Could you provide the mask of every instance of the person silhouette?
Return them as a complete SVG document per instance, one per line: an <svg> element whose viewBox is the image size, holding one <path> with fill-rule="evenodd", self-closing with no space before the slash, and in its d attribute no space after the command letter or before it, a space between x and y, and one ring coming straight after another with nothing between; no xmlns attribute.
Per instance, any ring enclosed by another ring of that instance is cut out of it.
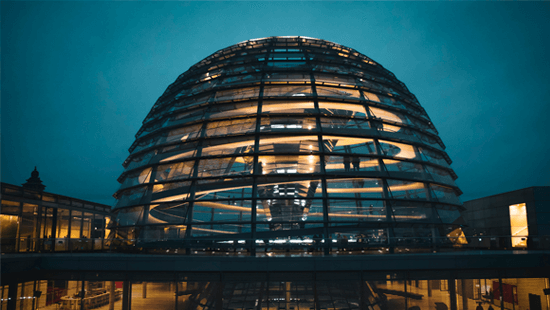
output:
<svg viewBox="0 0 550 310"><path fill-rule="evenodd" d="M355 171L359 171L360 169L360 161L359 157L353 157L352 160L353 170Z"/></svg>
<svg viewBox="0 0 550 310"><path fill-rule="evenodd" d="M349 172L350 170L350 157L348 156L344 156L344 167L346 172Z"/></svg>

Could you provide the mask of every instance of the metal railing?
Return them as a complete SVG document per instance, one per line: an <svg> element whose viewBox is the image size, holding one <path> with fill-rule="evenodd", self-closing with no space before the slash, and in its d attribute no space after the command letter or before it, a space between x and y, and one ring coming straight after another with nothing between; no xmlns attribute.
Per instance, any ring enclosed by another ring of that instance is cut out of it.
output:
<svg viewBox="0 0 550 310"><path fill-rule="evenodd" d="M263 240L239 239L232 240L216 238L174 239L104 239L74 238L25 238L17 239L1 238L1 253L44 253L67 252L71 253L84 252L118 252L199 255L256 255L256 253L279 254L337 255L348 255L402 253L420 253L452 251L489 250L550 250L550 236L482 236L456 237L413 237L375 238L359 237L346 239L342 237L327 239L319 237L295 237L267 239ZM512 246L513 241L517 246Z"/></svg>

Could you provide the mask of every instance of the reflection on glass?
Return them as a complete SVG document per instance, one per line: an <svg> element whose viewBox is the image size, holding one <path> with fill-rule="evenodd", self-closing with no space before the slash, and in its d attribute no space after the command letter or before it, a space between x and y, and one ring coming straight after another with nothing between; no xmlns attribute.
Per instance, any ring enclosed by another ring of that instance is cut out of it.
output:
<svg viewBox="0 0 550 310"><path fill-rule="evenodd" d="M306 118L272 117L263 117L261 123L260 131L265 132L284 132L309 131L316 132L316 120L313 118Z"/></svg>
<svg viewBox="0 0 550 310"><path fill-rule="evenodd" d="M237 134L249 133L255 131L255 119L240 119L236 120L232 120L213 122L207 124L206 131L206 136L209 137L221 136Z"/></svg>
<svg viewBox="0 0 550 310"><path fill-rule="evenodd" d="M252 172L253 158L251 157L225 157L227 158L204 159L199 162L198 173L198 177L210 177L221 176L240 175L249 174Z"/></svg>
<svg viewBox="0 0 550 310"><path fill-rule="evenodd" d="M309 155L307 156L259 156L258 160L261 167L261 174L284 174L307 173L316 173L320 172L319 156Z"/></svg>
<svg viewBox="0 0 550 310"><path fill-rule="evenodd" d="M376 150L374 144L374 139L356 138L337 136L328 136L324 135L323 138L323 145L326 152L341 153L364 154L376 154Z"/></svg>
<svg viewBox="0 0 550 310"><path fill-rule="evenodd" d="M284 137L261 137L260 142L260 152L265 153L285 153L308 152L314 152L318 151L318 143L317 136L286 136Z"/></svg>
<svg viewBox="0 0 550 310"><path fill-rule="evenodd" d="M366 118L366 111L364 106L359 104L338 103L326 102L319 102L319 109L320 113L329 116L333 115L338 116L357 117L362 118Z"/></svg>
<svg viewBox="0 0 550 310"><path fill-rule="evenodd" d="M192 171L194 165L194 161L189 161L187 162L183 162L158 166L155 178L155 182L160 182L169 180L173 180L189 178Z"/></svg>
<svg viewBox="0 0 550 310"><path fill-rule="evenodd" d="M317 86L316 88L317 92L317 95L321 97L340 97L361 98L359 90L355 89L343 88L337 88L321 86Z"/></svg>
<svg viewBox="0 0 550 310"><path fill-rule="evenodd" d="M339 179L327 180L327 194L331 197L335 197L364 198L383 198L383 189L381 180L375 179L349 178L351 179Z"/></svg>
<svg viewBox="0 0 550 310"><path fill-rule="evenodd" d="M326 173L349 172L355 173L361 171L379 171L379 160L376 158L365 157L351 156L325 156L325 169Z"/></svg>
<svg viewBox="0 0 550 310"><path fill-rule="evenodd" d="M278 113L294 113L298 114L305 113L314 113L315 109L314 108L314 102L310 101L292 100L294 101L265 101L262 106L262 113L265 114L269 113L273 114ZM298 98L301 96L295 96Z"/></svg>
<svg viewBox="0 0 550 310"><path fill-rule="evenodd" d="M268 97L287 96L298 97L310 96L312 94L312 90L310 85L302 85L298 86L292 85L287 85L283 86L264 86L264 97Z"/></svg>

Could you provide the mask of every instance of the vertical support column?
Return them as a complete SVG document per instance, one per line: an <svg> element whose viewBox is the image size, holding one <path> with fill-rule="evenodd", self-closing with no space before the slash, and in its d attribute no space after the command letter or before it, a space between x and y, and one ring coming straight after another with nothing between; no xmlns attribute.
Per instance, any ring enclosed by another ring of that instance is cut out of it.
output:
<svg viewBox="0 0 550 310"><path fill-rule="evenodd" d="M130 283L128 280L124 280L123 283L123 287L122 306L122 310L130 310L129 300L132 298L129 296L130 292Z"/></svg>
<svg viewBox="0 0 550 310"><path fill-rule="evenodd" d="M382 184L381 185L383 190L384 206L386 210L386 219L387 231L388 239L389 253L393 254L395 249L395 240L394 227L395 223L392 217L393 212L391 203L388 200L392 198L386 178L381 179ZM374 143L376 150L377 156L383 156L384 154L382 149L377 139L374 139ZM381 173L382 172L382 168L387 176L387 170L384 163L382 158L378 158Z"/></svg>
<svg viewBox="0 0 550 310"><path fill-rule="evenodd" d="M128 281L128 308L129 310L131 309L132 297L132 282L130 281Z"/></svg>
<svg viewBox="0 0 550 310"><path fill-rule="evenodd" d="M65 246L67 251L72 252L71 240L72 222L72 215L73 211L71 210L67 210L69 211L68 220L68 228L67 235L64 241L66 242Z"/></svg>
<svg viewBox="0 0 550 310"><path fill-rule="evenodd" d="M258 298L258 302L256 308L253 310L261 310L262 308L262 303L264 296L264 290L266 290L265 284L267 283L263 281L262 280L260 287L260 289ZM218 307L220 308L216 308L216 310L222 310L222 307ZM223 290L222 291L223 293Z"/></svg>
<svg viewBox="0 0 550 310"><path fill-rule="evenodd" d="M184 239L185 245L185 251L187 255L191 254L191 249L190 247L192 235L192 228L194 203L197 184L196 180L192 182L190 189L190 193L188 199L188 208L186 216L183 223L186 227ZM195 158L198 159L194 162L193 169L193 174L192 178L195 179L198 177L199 159L202 155L202 151L203 143L205 136L208 122L204 122L201 128L200 133L200 139L197 146L197 152Z"/></svg>
<svg viewBox="0 0 550 310"><path fill-rule="evenodd" d="M35 280L34 282L33 280L33 294L32 307L31 309L33 310L37 308L38 300L36 295L37 287L37 282L39 282Z"/></svg>
<svg viewBox="0 0 550 310"><path fill-rule="evenodd" d="M285 306L286 310L288 310L290 309L291 293L291 282L285 282Z"/></svg>
<svg viewBox="0 0 550 310"><path fill-rule="evenodd" d="M385 200L384 199L384 204L386 211L386 216L387 230L388 238L389 254L393 254L395 250L395 239L394 226L394 222L392 218L392 206L390 202L388 200L390 197L388 189L389 187L387 182L386 179L383 179L382 182L384 196Z"/></svg>
<svg viewBox="0 0 550 310"><path fill-rule="evenodd" d="M360 285L359 290L360 288L360 309L368 309L368 303L367 305L368 297L365 293L366 288L365 285L365 281L363 276L363 272L361 270L360 281Z"/></svg>
<svg viewBox="0 0 550 310"><path fill-rule="evenodd" d="M58 208L53 208L52 215L52 223L50 235L47 237L51 237L49 241L50 243L50 252L55 252L55 244L57 229L57 224Z"/></svg>
<svg viewBox="0 0 550 310"><path fill-rule="evenodd" d="M85 291L86 293L85 287L86 281L83 279L81 282L80 303L80 309L84 310L85 309L84 305Z"/></svg>
<svg viewBox="0 0 550 310"><path fill-rule="evenodd" d="M116 297L115 288L115 281L110 281L109 284L110 282L109 294L110 292L109 299L109 310L114 310L114 305Z"/></svg>
<svg viewBox="0 0 550 310"><path fill-rule="evenodd" d="M410 285L410 280L405 280L404 283L404 291L406 296L405 297L405 309L408 309L409 307L409 298L407 292L408 294L408 285Z"/></svg>
<svg viewBox="0 0 550 310"><path fill-rule="evenodd" d="M179 291L179 282L176 278L176 281L174 281L175 285L175 309L177 310L178 308ZM170 285L170 289L171 287L173 285Z"/></svg>
<svg viewBox="0 0 550 310"><path fill-rule="evenodd" d="M14 310L16 309L17 297L18 299L17 293L18 287L18 283L10 283L9 286L8 291L8 295L7 310Z"/></svg>
<svg viewBox="0 0 550 310"><path fill-rule="evenodd" d="M501 310L503 310L505 309L504 305L503 292L503 287L502 278L499 274L499 290L500 306Z"/></svg>
<svg viewBox="0 0 550 310"><path fill-rule="evenodd" d="M314 288L313 286L314 294L314 302L315 310L320 310L320 305L318 295L317 288L317 284L316 277L314 277Z"/></svg>
<svg viewBox="0 0 550 310"><path fill-rule="evenodd" d="M140 226L139 233L135 234L136 242L134 243L138 243L138 239L141 242L149 242L146 238L148 235L149 226L147 224L149 223L150 205L151 204L146 204L148 205L144 205L143 214L143 216L141 220L137 223L139 228ZM149 187L147 191L151 196L153 191L153 186L152 184L147 187ZM154 176L156 173L156 168L157 167L153 168L151 174ZM152 176L150 182L153 182L154 178ZM149 201L151 201L149 195Z"/></svg>
<svg viewBox="0 0 550 310"><path fill-rule="evenodd" d="M250 256L256 256L256 238L257 218L258 192L257 186L258 178L262 176L263 172L262 163L260 163L258 158L260 133L261 127L261 119L262 103L264 84L263 79L265 75L264 72L259 90L258 104L256 118L256 123L254 139L253 160L253 182L252 189L251 212L251 222L249 252ZM269 50L264 60L267 62L269 54ZM267 244L264 245L267 250Z"/></svg>
<svg viewBox="0 0 550 310"><path fill-rule="evenodd" d="M332 247L332 239L329 233L328 201L326 176L325 153L323 141L323 133L322 126L320 121L320 117L316 116L316 126L318 130L319 164L320 162L321 172L322 199L323 207L323 225L324 255L329 255L330 251ZM319 107L316 88L314 72L310 72L310 78L313 96L314 96L314 108L317 115L318 115ZM304 51L307 61L306 61L309 65L309 55Z"/></svg>
<svg viewBox="0 0 550 310"><path fill-rule="evenodd" d="M425 191L429 201L433 201L434 202L430 204L431 206L432 215L431 232L432 235L431 242L432 251L437 251L437 245L438 241L436 235L440 235L436 229L436 225L435 223L436 219L439 219L439 216L437 212L436 204L437 198L433 196L429 186L428 183L423 183ZM415 152L418 154L416 155L420 154L417 147L415 146L414 145ZM426 170L425 173L429 173L428 172L423 164L423 169Z"/></svg>
<svg viewBox="0 0 550 310"><path fill-rule="evenodd" d="M179 287L179 283L177 279L174 283L175 283L175 308L176 310L178 309ZM171 288L172 284L171 286L170 284L170 290Z"/></svg>
<svg viewBox="0 0 550 310"><path fill-rule="evenodd" d="M216 303L215 310L223 310L223 281L221 276L220 275L220 279L218 283L217 282L218 285L216 291ZM259 304L258 309L261 309L261 289L260 292L260 297L258 303Z"/></svg>
<svg viewBox="0 0 550 310"><path fill-rule="evenodd" d="M31 251L36 252L43 250L41 244L43 244L40 234L42 222L42 209L43 209L41 200L36 208L37 215L33 218L34 224L32 243ZM33 302L33 309L34 307L34 300Z"/></svg>
<svg viewBox="0 0 550 310"><path fill-rule="evenodd" d="M386 227L388 241L389 251L390 253L394 253L394 246L395 242L394 231L394 222L392 219L392 208L391 204L388 199L392 198L390 194L389 187L387 183L386 179L382 179L382 184L381 184L383 191L384 207L386 210L386 221L387 229ZM378 139L372 139L375 147L375 153L378 157L378 161L380 173L381 172L385 171L387 176L387 170L383 161L382 156L386 156L385 155L379 143ZM374 130L378 131L382 124L378 123L381 121L372 121L376 119L376 117L370 110L368 105L366 105L365 108L369 121L369 126ZM361 90L361 95L363 100L368 100L364 94Z"/></svg>
<svg viewBox="0 0 550 310"><path fill-rule="evenodd" d="M142 282L142 297L144 300L147 296L147 282Z"/></svg>
<svg viewBox="0 0 550 310"><path fill-rule="evenodd" d="M83 246L82 242L84 227L84 218L85 212L83 211L81 211L80 223L79 236L78 234L79 241L79 245L81 245L81 248L79 248L80 251Z"/></svg>
<svg viewBox="0 0 550 310"><path fill-rule="evenodd" d="M468 300L466 292L467 287L466 285L466 281L465 279L461 279L461 284L462 302L462 309L464 310L468 310Z"/></svg>
<svg viewBox="0 0 550 310"><path fill-rule="evenodd" d="M451 276L448 280L448 288L450 296L450 310L457 310L457 305L456 290L456 286L454 274L451 274Z"/></svg>
<svg viewBox="0 0 550 310"><path fill-rule="evenodd" d="M432 280L426 280L427 282L427 289L428 297L432 297Z"/></svg>
<svg viewBox="0 0 550 310"><path fill-rule="evenodd" d="M20 228L22 221L22 215L23 207L21 202L19 202L18 213L18 221L16 233L15 246L15 252L19 252L20 248L21 239L20 236Z"/></svg>

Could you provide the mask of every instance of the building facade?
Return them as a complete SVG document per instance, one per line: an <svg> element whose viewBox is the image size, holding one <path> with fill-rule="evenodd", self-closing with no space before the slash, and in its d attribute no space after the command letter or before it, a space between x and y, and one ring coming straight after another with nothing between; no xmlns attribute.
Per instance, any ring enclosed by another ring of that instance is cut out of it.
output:
<svg viewBox="0 0 550 310"><path fill-rule="evenodd" d="M472 238L473 246L477 245L495 248L499 247L506 248L528 248L532 249L541 248L550 248L550 186L540 186L522 189L468 201L464 203L465 210L462 214L468 225L466 229L467 235L479 238Z"/></svg>
<svg viewBox="0 0 550 310"><path fill-rule="evenodd" d="M82 251L102 250L106 246L105 239L109 232L105 230L111 215L111 206L42 191L45 187L41 182L35 167L30 179L22 186L18 186L1 182L1 212L0 217L2 253L33 252L60 252L77 250Z"/></svg>

